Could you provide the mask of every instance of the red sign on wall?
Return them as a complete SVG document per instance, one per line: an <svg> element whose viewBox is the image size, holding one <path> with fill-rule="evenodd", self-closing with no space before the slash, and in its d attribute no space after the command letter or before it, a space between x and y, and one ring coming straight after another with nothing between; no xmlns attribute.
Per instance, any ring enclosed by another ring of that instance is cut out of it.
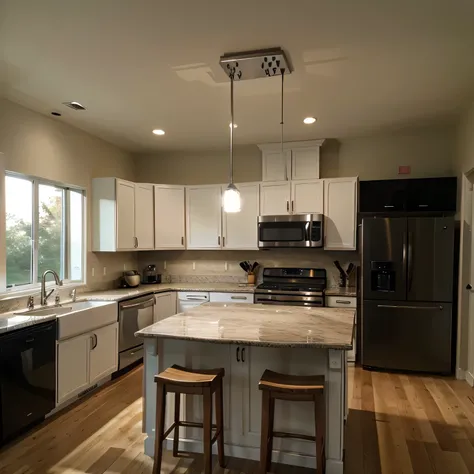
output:
<svg viewBox="0 0 474 474"><path fill-rule="evenodd" d="M400 175L405 174L403 175L407 175L411 173L411 166L403 165L404 166L399 166L398 170L398 174Z"/></svg>

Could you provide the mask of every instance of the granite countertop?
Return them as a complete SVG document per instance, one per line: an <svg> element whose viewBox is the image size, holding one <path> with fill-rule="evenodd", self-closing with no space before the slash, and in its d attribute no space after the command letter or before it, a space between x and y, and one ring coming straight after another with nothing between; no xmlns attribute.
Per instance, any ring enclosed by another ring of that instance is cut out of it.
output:
<svg viewBox="0 0 474 474"><path fill-rule="evenodd" d="M357 297L357 292L356 287L345 287L341 288L339 287L336 287L332 288L327 288L325 291L325 295L328 296L334 296Z"/></svg>
<svg viewBox="0 0 474 474"><path fill-rule="evenodd" d="M334 308L312 308L289 306L255 304L253 305L214 303L207 303L182 313L167 318L137 332L136 337L168 338L208 342L280 347L301 347L348 350L352 349L352 344L355 310Z"/></svg>
<svg viewBox="0 0 474 474"><path fill-rule="evenodd" d="M13 311L8 313L0 314L0 334L7 333L16 330L43 323L52 320L56 320L56 315L52 314L41 316L22 315L16 314ZM15 311L19 312L18 310Z"/></svg>
<svg viewBox="0 0 474 474"><path fill-rule="evenodd" d="M239 284L231 283L164 283L160 284L141 285L135 288L124 288L111 290L88 292L79 294L77 298L85 299L91 301L96 300L115 301L119 301L128 299L151 293L174 291L193 291L216 292L229 292L254 293L255 289L254 285Z"/></svg>

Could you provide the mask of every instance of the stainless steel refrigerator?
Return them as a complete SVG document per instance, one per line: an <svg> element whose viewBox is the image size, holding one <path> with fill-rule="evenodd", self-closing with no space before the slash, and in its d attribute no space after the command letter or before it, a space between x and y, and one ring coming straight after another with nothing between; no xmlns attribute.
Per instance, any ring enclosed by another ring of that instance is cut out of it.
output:
<svg viewBox="0 0 474 474"><path fill-rule="evenodd" d="M452 347L453 317L452 312L454 257L454 217L412 217L388 218L366 217L362 222L362 366L370 368L437 373L450 373L452 369Z"/></svg>

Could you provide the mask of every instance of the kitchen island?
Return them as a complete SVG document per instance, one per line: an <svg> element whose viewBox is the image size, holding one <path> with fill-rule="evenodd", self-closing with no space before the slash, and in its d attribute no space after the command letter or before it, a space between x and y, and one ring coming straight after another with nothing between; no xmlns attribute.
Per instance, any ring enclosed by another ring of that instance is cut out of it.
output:
<svg viewBox="0 0 474 474"><path fill-rule="evenodd" d="M349 309L296 307L292 306L208 303L160 321L136 333L145 339L144 418L143 428L147 435L145 442L145 453L152 457L154 452L156 396L155 375L175 363L192 369L223 367L226 373L224 380L224 434L226 455L258 460L260 451L261 393L258 389L258 382L265 369L296 375L323 374L326 380L327 425L326 440L326 474L343 474L343 440L346 411L347 370L346 351L351 349L355 311ZM302 402L277 401L275 412L275 430L314 435L314 412L312 403ZM274 438L273 462L315 468L315 443L303 440ZM202 397L182 395L181 420L202 421ZM201 429L180 427L180 450L202 452ZM167 396L166 426L172 425L174 398Z"/></svg>

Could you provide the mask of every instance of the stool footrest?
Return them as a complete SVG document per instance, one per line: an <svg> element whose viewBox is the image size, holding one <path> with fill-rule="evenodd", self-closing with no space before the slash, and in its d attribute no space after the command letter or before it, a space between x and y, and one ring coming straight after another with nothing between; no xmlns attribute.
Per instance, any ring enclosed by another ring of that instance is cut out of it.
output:
<svg viewBox="0 0 474 474"><path fill-rule="evenodd" d="M316 437L308 435L292 433L283 432L279 432L275 431L274 433L273 431L273 437L286 438L300 439L310 441L316 441Z"/></svg>
<svg viewBox="0 0 474 474"><path fill-rule="evenodd" d="M165 440L168 436L175 428L176 426L181 427L186 427L203 428L203 423L196 422L180 421L178 422L174 422L162 436L162 440ZM217 429L217 425L212 423L211 428L217 430L211 442L212 443L214 443L221 431Z"/></svg>

